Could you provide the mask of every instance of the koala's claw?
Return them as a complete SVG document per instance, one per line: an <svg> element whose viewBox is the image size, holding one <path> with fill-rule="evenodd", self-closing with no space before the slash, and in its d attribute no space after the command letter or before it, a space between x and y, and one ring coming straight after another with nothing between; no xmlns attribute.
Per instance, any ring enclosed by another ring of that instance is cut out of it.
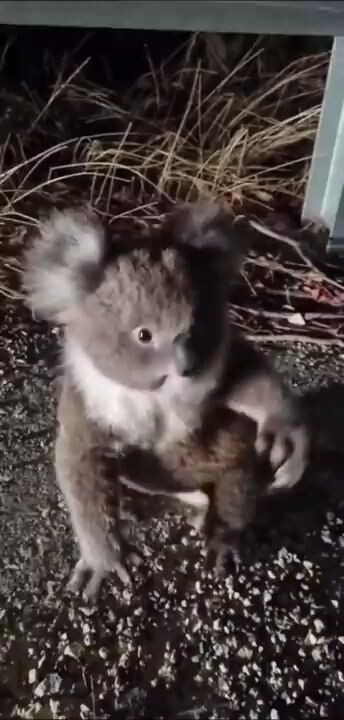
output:
<svg viewBox="0 0 344 720"><path fill-rule="evenodd" d="M241 558L239 549L236 542L226 542L225 540L215 537L210 540L208 547L208 557L215 556L215 564L214 562L215 575L219 580L228 574L228 565L232 564L234 573L239 571L241 564Z"/></svg>
<svg viewBox="0 0 344 720"><path fill-rule="evenodd" d="M201 510L198 510L188 516L188 524L192 527L194 531L198 533L202 533L205 523L205 512Z"/></svg>
<svg viewBox="0 0 344 720"><path fill-rule="evenodd" d="M303 425L295 423L283 417L276 416L272 416L267 419L258 432L256 443L256 450L259 455L267 455L275 472L275 479L269 488L269 492L285 488L286 489L293 487L301 478L304 472L307 462L309 441L306 429Z"/></svg>
<svg viewBox="0 0 344 720"><path fill-rule="evenodd" d="M95 571L86 585L83 591L82 595L84 602L88 604L92 604L96 602L99 596L101 585L106 575L103 572Z"/></svg>
<svg viewBox="0 0 344 720"><path fill-rule="evenodd" d="M113 569L116 573L122 582L126 587L131 587L132 585L132 579L126 567L123 563L119 562L117 562L116 564L115 562Z"/></svg>
<svg viewBox="0 0 344 720"><path fill-rule="evenodd" d="M76 564L72 572L66 588L67 591L77 595L81 590L82 586L85 585L82 594L83 600L88 603L94 603L98 598L103 580L107 577L108 573L103 568L91 569L82 557ZM113 564L113 569L126 587L132 587L132 579L124 563L117 561ZM91 576L85 586L86 577L91 572Z"/></svg>
<svg viewBox="0 0 344 720"><path fill-rule="evenodd" d="M122 538L121 542L122 558L122 564L126 565L127 561L131 561L133 565L137 566L141 564L145 559L143 554L131 543L123 538Z"/></svg>
<svg viewBox="0 0 344 720"><path fill-rule="evenodd" d="M72 592L70 593L76 594L80 591L83 584L84 584L86 575L89 569L83 558L80 558L74 567L69 580L66 587L67 592Z"/></svg>

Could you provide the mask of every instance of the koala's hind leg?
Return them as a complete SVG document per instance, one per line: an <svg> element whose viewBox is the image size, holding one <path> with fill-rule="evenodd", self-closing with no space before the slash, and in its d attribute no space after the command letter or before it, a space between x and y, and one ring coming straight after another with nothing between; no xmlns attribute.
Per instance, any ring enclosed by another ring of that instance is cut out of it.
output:
<svg viewBox="0 0 344 720"><path fill-rule="evenodd" d="M85 585L84 596L89 601L95 600L98 594L103 580L114 572L126 586L131 584L131 578L127 566L127 560L137 558L137 554L123 535L119 516L120 504L116 475L108 475L98 457L84 442L79 451L61 431L56 442L56 476L68 507L74 534L80 550L80 557L73 570L67 588L78 593Z"/></svg>
<svg viewBox="0 0 344 720"><path fill-rule="evenodd" d="M77 516L74 507L71 512L72 523L75 535L80 548L81 555L72 572L66 589L77 594L83 589L84 600L95 601L100 591L102 583L111 573L115 572L123 584L127 586L131 586L131 578L126 563L131 554L126 546L124 552L121 546L120 538L112 539L110 531L100 526L87 521L84 515Z"/></svg>
<svg viewBox="0 0 344 720"><path fill-rule="evenodd" d="M256 481L252 468L237 467L223 473L222 477L213 488L212 499L205 521L204 530L207 540L209 555L215 555L215 569L217 574L223 574L228 558L232 559L236 570L240 564L240 547L242 534L253 519L256 507L257 494Z"/></svg>

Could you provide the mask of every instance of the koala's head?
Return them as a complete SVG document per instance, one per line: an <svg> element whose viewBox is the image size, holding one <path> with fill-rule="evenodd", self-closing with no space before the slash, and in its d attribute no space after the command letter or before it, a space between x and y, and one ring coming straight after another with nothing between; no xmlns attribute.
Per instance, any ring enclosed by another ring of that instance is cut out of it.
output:
<svg viewBox="0 0 344 720"><path fill-rule="evenodd" d="M24 280L29 305L38 316L65 326L67 339L77 343L104 375L127 387L155 391L170 377L176 375L193 379L202 375L217 356L223 343L226 330L226 295L236 258L230 221L226 213L216 205L198 203L178 209L168 217L162 227L144 240L131 238L121 243L111 238L97 220L80 211L69 210L62 212L55 211L40 225L40 232L27 253Z"/></svg>

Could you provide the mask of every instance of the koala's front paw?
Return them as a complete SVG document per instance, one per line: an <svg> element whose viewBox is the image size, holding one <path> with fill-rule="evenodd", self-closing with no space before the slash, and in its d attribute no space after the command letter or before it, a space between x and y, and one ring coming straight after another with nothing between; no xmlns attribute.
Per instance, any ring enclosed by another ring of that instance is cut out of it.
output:
<svg viewBox="0 0 344 720"><path fill-rule="evenodd" d="M307 465L309 446L309 437L305 426L282 415L273 415L268 418L259 429L256 442L256 450L259 455L267 454L275 473L275 479L270 488L271 491L280 489L293 487L301 478Z"/></svg>

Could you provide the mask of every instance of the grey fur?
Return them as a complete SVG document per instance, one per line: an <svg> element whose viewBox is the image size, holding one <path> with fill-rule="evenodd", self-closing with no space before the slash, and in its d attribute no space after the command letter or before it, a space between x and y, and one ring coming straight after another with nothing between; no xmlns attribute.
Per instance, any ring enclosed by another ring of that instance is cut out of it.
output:
<svg viewBox="0 0 344 720"><path fill-rule="evenodd" d="M36 314L65 326L63 387L59 408L59 424L56 453L57 478L70 510L73 527L81 550L81 559L73 576L72 587L78 588L87 568L95 575L86 593L94 594L104 576L113 568L128 581L123 555L124 545L117 523L120 470L109 479L95 450L101 446L121 458L127 444L164 459L175 448L193 441L194 433L202 429L204 414L209 407L232 407L256 421L258 450L266 449L267 428L272 437L270 457L276 470L276 486L288 486L300 480L306 461L308 439L294 399L262 357L233 330L227 319L226 296L228 281L236 270L236 238L229 219L222 209L210 203L177 210L154 236L146 238L145 243L128 240L127 249L116 243L109 245L104 231L95 219L76 211L55 212L43 223L27 255L24 281L29 303ZM181 352L188 353L190 337L196 362L193 374L180 376ZM208 504L200 490L186 488L183 499ZM151 333L152 343L140 343L142 327ZM290 438L295 442L295 451L290 453L288 445ZM188 344L180 343L180 337L188 338Z"/></svg>
<svg viewBox="0 0 344 720"><path fill-rule="evenodd" d="M49 320L64 323L69 320L65 313L75 308L98 281L98 276L101 269L105 251L105 235L104 230L96 218L82 210L73 210L62 212L54 209L50 216L39 224L39 231L25 257L26 272L24 276L24 286L30 307L36 315Z"/></svg>

